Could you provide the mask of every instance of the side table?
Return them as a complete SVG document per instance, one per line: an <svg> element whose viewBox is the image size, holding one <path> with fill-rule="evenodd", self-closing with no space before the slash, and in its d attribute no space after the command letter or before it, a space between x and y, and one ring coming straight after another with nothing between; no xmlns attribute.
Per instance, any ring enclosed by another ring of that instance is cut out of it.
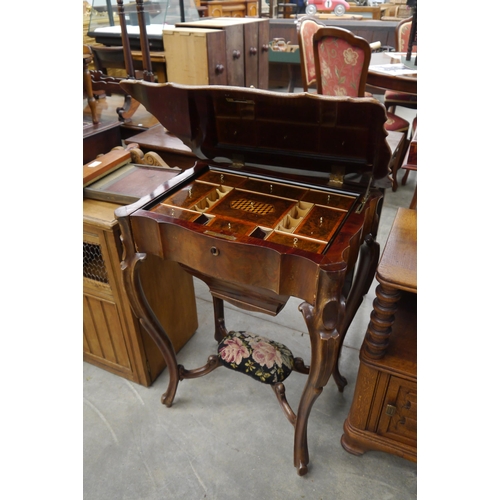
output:
<svg viewBox="0 0 500 500"><path fill-rule="evenodd" d="M383 451L417 462L417 210L399 208L376 273L378 284L370 321L360 353L360 365L353 400L349 414L344 424L344 433L340 441L345 450L358 456L369 450Z"/></svg>

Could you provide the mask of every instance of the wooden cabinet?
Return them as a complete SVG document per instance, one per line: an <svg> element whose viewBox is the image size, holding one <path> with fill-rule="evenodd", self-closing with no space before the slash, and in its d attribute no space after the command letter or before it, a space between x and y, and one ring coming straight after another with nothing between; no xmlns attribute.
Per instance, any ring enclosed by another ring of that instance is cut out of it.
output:
<svg viewBox="0 0 500 500"><path fill-rule="evenodd" d="M165 362L158 348L143 329L131 311L122 282L120 264L122 256L122 249L117 222L113 212L120 205L102 201L84 199L83 206L83 360L145 386L150 386L165 367ZM178 352L194 333L198 326L192 278L175 263L147 257L140 270L144 291L158 319L166 330L172 332L172 342Z"/></svg>
<svg viewBox="0 0 500 500"><path fill-rule="evenodd" d="M187 85L211 85L252 86L262 89L268 89L268 62L269 20L257 18L214 18L188 23L180 23L173 28L163 30L163 37L168 81Z"/></svg>
<svg viewBox="0 0 500 500"><path fill-rule="evenodd" d="M202 1L201 5L207 8L207 17L238 17L243 18L247 16L252 17L258 16L258 2L255 0L212 0L208 1Z"/></svg>
<svg viewBox="0 0 500 500"><path fill-rule="evenodd" d="M351 453L359 455L369 450L384 451L416 462L417 458L417 305L416 282L416 210L399 209L377 272L378 285L371 319L360 353L360 365L352 405L344 426L344 433L341 440L342 446Z"/></svg>
<svg viewBox="0 0 500 500"><path fill-rule="evenodd" d="M225 35L221 30L206 29L174 28L163 30L163 36L167 69L167 78L169 82L191 85L227 85L228 71L238 64L231 64L229 69L226 64ZM239 72L234 72L235 76Z"/></svg>

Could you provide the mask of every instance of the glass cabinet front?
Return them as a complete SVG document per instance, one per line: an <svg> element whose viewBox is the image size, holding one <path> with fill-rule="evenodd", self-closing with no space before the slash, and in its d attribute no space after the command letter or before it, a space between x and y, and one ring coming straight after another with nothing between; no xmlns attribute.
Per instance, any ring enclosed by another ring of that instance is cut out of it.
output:
<svg viewBox="0 0 500 500"><path fill-rule="evenodd" d="M165 25L174 25L179 22L182 22L182 6L184 11L184 20L189 22L199 20L199 14L194 0L162 0L158 1L144 0L143 4L144 10L144 17L148 36L153 35L162 36L162 31ZM89 35L93 36L101 34L121 34L118 12L118 6L116 0L93 0L89 28ZM137 13L136 2L124 0L123 3L128 34L139 35L138 17Z"/></svg>

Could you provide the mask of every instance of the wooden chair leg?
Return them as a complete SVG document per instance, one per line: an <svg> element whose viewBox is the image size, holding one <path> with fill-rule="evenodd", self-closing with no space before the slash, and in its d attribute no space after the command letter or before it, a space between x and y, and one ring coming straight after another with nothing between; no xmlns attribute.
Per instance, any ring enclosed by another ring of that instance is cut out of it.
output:
<svg viewBox="0 0 500 500"><path fill-rule="evenodd" d="M116 110L119 116L120 121L125 121L130 119L133 115L140 105L140 103L129 95L126 95L124 99L124 103L122 107Z"/></svg>
<svg viewBox="0 0 500 500"><path fill-rule="evenodd" d="M406 171L402 179L402 184L403 186L407 184L406 183L408 179L410 171L409 169L406 169Z"/></svg>
<svg viewBox="0 0 500 500"><path fill-rule="evenodd" d="M409 206L410 209L416 209L417 207L417 186L415 186L415 188L414 192L413 197Z"/></svg>

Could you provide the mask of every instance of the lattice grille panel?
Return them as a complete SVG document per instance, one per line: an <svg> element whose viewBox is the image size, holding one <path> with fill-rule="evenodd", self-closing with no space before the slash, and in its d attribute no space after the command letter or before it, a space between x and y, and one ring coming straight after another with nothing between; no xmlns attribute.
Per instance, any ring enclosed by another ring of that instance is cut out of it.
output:
<svg viewBox="0 0 500 500"><path fill-rule="evenodd" d="M107 272L101 251L101 246L84 242L83 245L83 276L86 278L103 283L108 283L108 279Z"/></svg>

